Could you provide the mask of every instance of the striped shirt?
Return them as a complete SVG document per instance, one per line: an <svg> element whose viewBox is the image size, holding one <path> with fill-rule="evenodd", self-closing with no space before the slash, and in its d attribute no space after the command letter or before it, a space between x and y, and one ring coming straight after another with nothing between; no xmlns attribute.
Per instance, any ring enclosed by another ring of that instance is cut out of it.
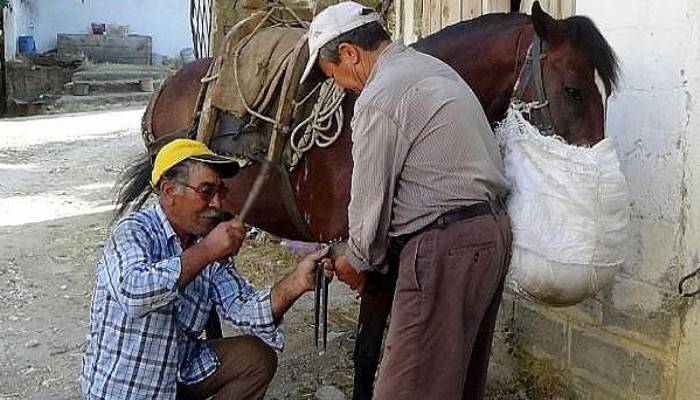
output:
<svg viewBox="0 0 700 400"><path fill-rule="evenodd" d="M215 352L201 335L212 307L242 333L258 336L274 349L281 350L283 343L282 327L273 318L270 299L270 289L257 290L236 272L233 261L229 264L212 263L206 267L182 290L176 285L181 271L181 244L161 207L157 205L147 209L129 214L116 225L106 243L103 255L97 266L97 282L93 296L83 366L81 383L84 399L175 399L177 382L188 384L199 382L214 373L219 365Z"/></svg>
<svg viewBox="0 0 700 400"><path fill-rule="evenodd" d="M476 96L467 84L451 67L439 60L398 43L392 43L383 51L373 68L365 87L356 101L352 120L353 158L354 162L350 205L348 214L349 222L348 260L358 270L385 270L389 238L414 232L429 224L449 210L505 194L510 186L504 175L501 156L491 128Z"/></svg>

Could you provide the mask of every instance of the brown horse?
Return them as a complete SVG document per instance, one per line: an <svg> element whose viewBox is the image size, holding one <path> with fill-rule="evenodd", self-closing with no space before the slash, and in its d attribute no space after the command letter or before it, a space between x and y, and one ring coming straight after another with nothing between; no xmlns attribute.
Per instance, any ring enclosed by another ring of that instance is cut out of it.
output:
<svg viewBox="0 0 700 400"><path fill-rule="evenodd" d="M416 43L414 48L443 60L454 68L468 83L477 95L489 120L494 123L503 117L511 100L514 86L526 61L526 54L533 38L539 37L546 47L542 57L540 76L546 99L538 99L548 105L551 125L559 136L571 144L592 145L603 139L605 103L616 84L618 68L615 54L593 23L585 17L576 16L563 20L552 19L535 2L531 16L519 14L492 14L450 26ZM297 204L315 240L322 241L347 237L347 210L352 172L350 118L346 117L343 131L335 144L326 148L315 148L307 153L290 177ZM355 351L355 384L354 399L369 399L372 395L372 387L380 352L382 337L393 297L393 281L375 274L362 297L358 335ZM147 121L154 136L161 137L173 132L191 129L192 117L201 83L211 61L201 60L188 65L166 82L156 101L150 105ZM262 195L249 215L250 223L282 237L305 239L295 228L281 199L279 177L274 176L266 182ZM125 173L124 186L119 198L124 211L129 204L141 201L148 192L149 162L145 159ZM261 167L254 163L226 182L230 189L223 207L234 213L239 211ZM355 97L348 97L343 106L347 116L351 116ZM523 97L527 102L535 96L536 90L527 89ZM215 136L211 145L218 150Z"/></svg>

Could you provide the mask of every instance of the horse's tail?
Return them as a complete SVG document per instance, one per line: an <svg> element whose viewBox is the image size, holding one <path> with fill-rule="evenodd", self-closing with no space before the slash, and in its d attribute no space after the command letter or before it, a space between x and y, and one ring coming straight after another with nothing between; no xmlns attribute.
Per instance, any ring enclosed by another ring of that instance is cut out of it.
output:
<svg viewBox="0 0 700 400"><path fill-rule="evenodd" d="M149 155L145 153L133 160L129 167L121 174L117 181L116 187L117 189L116 201L117 207L114 218L115 222L128 211L140 209L148 198L153 193L153 189L150 184L150 179L152 168Z"/></svg>

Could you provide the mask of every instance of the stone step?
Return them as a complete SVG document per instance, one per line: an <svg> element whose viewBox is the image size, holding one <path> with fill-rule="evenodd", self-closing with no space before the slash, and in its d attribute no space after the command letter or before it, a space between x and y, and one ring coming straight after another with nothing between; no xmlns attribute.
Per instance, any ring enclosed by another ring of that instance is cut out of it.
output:
<svg viewBox="0 0 700 400"><path fill-rule="evenodd" d="M148 92L157 89L164 79L154 79L150 78L130 79L106 80L95 80L91 81L87 80L73 81L66 84L65 87L66 92L76 96L80 96L96 94L121 93L138 92ZM152 85L148 83L149 79L152 83Z"/></svg>
<svg viewBox="0 0 700 400"><path fill-rule="evenodd" d="M60 97L52 104L47 106L45 112L50 113L80 112L97 110L143 106L147 105L151 98L152 93L138 92L129 92L127 93L116 93L96 95L81 96L65 95Z"/></svg>
<svg viewBox="0 0 700 400"><path fill-rule="evenodd" d="M150 69L116 69L112 70L108 69L103 69L79 71L73 74L72 79L73 82L88 81L94 82L99 81L130 80L139 80L148 78L161 80L172 74L172 70L164 69L148 68Z"/></svg>

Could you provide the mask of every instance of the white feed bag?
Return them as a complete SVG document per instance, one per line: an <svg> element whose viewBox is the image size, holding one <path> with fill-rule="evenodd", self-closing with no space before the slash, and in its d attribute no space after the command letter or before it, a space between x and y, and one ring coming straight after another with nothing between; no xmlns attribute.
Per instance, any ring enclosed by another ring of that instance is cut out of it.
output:
<svg viewBox="0 0 700 400"><path fill-rule="evenodd" d="M592 147L580 147L567 144L557 137L541 135L538 130L525 120L520 112L511 106L505 119L495 130L503 151L506 174L513 186L508 202L508 208L513 228L513 255L506 283L509 289L530 300L556 306L572 305L594 295L613 280L617 270L624 261L625 247L630 214L626 183L611 138L606 138Z"/></svg>

